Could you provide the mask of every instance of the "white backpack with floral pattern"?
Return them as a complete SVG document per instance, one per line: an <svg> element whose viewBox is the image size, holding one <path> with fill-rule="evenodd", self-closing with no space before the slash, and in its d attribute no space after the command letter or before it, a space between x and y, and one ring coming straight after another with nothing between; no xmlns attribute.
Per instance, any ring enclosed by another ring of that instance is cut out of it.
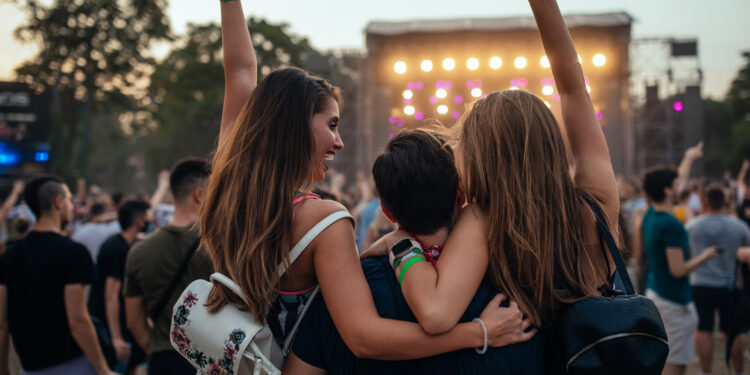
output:
<svg viewBox="0 0 750 375"><path fill-rule="evenodd" d="M314 290L286 339L283 348L276 343L269 327L256 321L251 312L241 311L232 304L227 305L215 314L209 313L205 305L205 301L214 283L222 283L246 302L247 299L239 286L228 277L220 273L215 273L210 276L211 282L204 280L195 280L183 291L174 307L170 331L170 341L173 347L198 370L197 374L224 375L258 375L263 374L280 375L285 357L289 352L293 338L304 315L319 291L319 287ZM316 236L333 223L343 218L352 218L347 211L339 211L328 216L307 232L293 248L289 254L291 265ZM284 264L279 264L278 270L280 277L286 271Z"/></svg>

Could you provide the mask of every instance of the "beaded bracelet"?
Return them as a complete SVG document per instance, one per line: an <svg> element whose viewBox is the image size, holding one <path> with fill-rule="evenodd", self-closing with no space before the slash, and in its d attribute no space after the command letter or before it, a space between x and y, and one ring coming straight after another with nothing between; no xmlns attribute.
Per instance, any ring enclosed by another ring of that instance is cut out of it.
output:
<svg viewBox="0 0 750 375"><path fill-rule="evenodd" d="M400 286L407 270L414 264L418 262L425 261L426 261L424 257L420 256L416 256L409 259L403 264L398 281Z"/></svg>
<svg viewBox="0 0 750 375"><path fill-rule="evenodd" d="M486 353L488 345L487 332L486 326L485 325L483 321L479 318L475 318L474 317L473 322L477 322L481 325L483 332L483 346L481 350L477 348L475 348L476 352L481 355Z"/></svg>

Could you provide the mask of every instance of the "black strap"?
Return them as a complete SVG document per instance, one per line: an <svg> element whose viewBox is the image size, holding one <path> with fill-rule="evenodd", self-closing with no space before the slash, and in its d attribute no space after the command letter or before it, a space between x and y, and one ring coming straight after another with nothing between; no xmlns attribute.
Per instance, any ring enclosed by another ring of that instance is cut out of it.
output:
<svg viewBox="0 0 750 375"><path fill-rule="evenodd" d="M192 246L184 258L180 267L175 274L168 288L157 304L151 316L152 321L156 323L157 319L164 309L172 294L183 277L191 260L193 255L201 243L199 237Z"/></svg>
<svg viewBox="0 0 750 375"><path fill-rule="evenodd" d="M618 273L627 294L635 294L635 291L620 253L619 249L616 244L607 224L598 206L590 200L584 197L584 199L591 208L596 217L599 234L605 241L612 257L616 265Z"/></svg>

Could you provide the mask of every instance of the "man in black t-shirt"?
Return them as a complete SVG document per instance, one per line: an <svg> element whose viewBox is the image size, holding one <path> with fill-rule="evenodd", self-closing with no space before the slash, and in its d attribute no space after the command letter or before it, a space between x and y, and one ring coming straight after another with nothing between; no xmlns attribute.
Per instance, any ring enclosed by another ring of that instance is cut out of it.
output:
<svg viewBox="0 0 750 375"><path fill-rule="evenodd" d="M131 333L126 326L124 300L121 291L122 283L124 276L127 254L139 233L146 229L151 218L150 207L149 203L138 201L127 201L118 208L118 220L122 231L108 238L102 245L98 252L97 267L98 279L92 286L89 303L89 309L92 315L104 322L109 332L116 359L119 364L116 368L124 370L133 368L145 360L145 354L136 343Z"/></svg>
<svg viewBox="0 0 750 375"><path fill-rule="evenodd" d="M73 210L72 197L68 188L59 178L50 176L35 179L28 184L24 192L24 199L38 218L31 233L6 251L0 260L0 373L7 372L8 340L9 333L25 371L48 371L52 373L81 374L112 374L102 354L93 325L87 311L85 284L91 283L95 278L93 262L85 247L61 235L62 229L72 218Z"/></svg>

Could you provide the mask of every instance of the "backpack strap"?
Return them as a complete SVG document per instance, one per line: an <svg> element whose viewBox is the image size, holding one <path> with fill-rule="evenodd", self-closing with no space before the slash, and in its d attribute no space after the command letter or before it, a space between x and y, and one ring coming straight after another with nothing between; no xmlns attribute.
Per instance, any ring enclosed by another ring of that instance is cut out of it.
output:
<svg viewBox="0 0 750 375"><path fill-rule="evenodd" d="M600 237L603 238L616 265L618 273L627 294L636 294L623 260L619 250L600 209L596 204L587 198L583 197L594 213L596 218L597 226Z"/></svg>
<svg viewBox="0 0 750 375"><path fill-rule="evenodd" d="M352 216L346 211L338 211L331 214L322 220L307 232L292 249L289 254L289 264L291 265L320 233L335 222L343 218L349 218L353 220ZM285 273L286 268L283 262L277 266L279 277Z"/></svg>

